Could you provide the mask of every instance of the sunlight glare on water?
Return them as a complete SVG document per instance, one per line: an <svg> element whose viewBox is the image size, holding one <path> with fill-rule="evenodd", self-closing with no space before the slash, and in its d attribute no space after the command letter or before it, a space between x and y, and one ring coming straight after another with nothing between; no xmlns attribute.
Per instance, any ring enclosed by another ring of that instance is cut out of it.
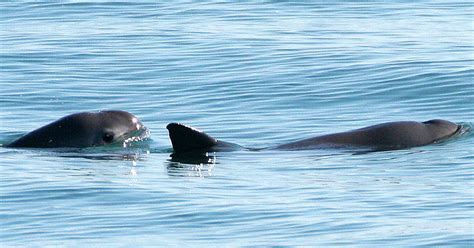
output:
<svg viewBox="0 0 474 248"><path fill-rule="evenodd" d="M470 247L474 246L473 135L470 130L446 142L403 150L366 153L336 150L282 151L243 151L210 153L202 157L174 158L165 126L172 121L189 124L223 140L254 148L262 148L323 134L348 130L390 121L444 119L472 128L474 115L473 4L464 1L326 2L176 2L38 1L2 1L0 5L0 144L5 145L21 135L71 113L112 109L128 111L136 115L150 131L150 138L121 147L74 149L17 149L0 147L0 246L183 246L344 246L441 246Z"/></svg>

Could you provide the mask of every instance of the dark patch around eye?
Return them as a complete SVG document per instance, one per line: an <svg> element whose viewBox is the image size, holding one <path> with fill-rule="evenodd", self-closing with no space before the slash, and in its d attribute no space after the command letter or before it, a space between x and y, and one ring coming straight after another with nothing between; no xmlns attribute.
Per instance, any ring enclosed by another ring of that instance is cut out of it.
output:
<svg viewBox="0 0 474 248"><path fill-rule="evenodd" d="M105 132L102 136L102 140L106 143L111 143L114 139L114 134L111 132Z"/></svg>

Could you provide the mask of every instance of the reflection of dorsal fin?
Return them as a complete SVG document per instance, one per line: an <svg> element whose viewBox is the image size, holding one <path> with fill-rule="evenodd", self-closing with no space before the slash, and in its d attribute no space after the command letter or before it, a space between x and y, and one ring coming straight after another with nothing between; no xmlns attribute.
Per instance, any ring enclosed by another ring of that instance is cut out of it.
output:
<svg viewBox="0 0 474 248"><path fill-rule="evenodd" d="M174 152L188 152L192 151L205 150L217 145L217 140L202 132L196 129L182 124L176 123L169 123L167 127L173 148Z"/></svg>

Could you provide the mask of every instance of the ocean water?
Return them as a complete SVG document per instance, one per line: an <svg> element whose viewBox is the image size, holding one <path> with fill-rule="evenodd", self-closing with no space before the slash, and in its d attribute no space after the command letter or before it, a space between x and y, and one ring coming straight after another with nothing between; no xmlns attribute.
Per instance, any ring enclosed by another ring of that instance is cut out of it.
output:
<svg viewBox="0 0 474 248"><path fill-rule="evenodd" d="M0 144L4 145L25 133L71 113L109 109L118 109L135 113L151 131L151 139L128 148L102 148L71 150L19 149L0 147L0 246L36 247L59 246L78 247L183 246L441 246L474 247L474 136L471 131L474 113L474 9L472 1L402 1L380 2L365 1L225 2L31 1L1 1L0 7ZM197 127L218 138L250 147L264 147L309 137L391 121L407 120L424 121L435 118L447 119L465 126L463 134L443 143L395 151L362 153L340 150L217 152L202 160L173 160L166 125L171 122L180 122Z"/></svg>

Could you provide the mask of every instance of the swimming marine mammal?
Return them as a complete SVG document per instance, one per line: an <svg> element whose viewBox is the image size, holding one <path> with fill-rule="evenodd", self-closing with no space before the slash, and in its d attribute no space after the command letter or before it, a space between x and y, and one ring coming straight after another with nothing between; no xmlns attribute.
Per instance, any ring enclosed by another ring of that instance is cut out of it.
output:
<svg viewBox="0 0 474 248"><path fill-rule="evenodd" d="M84 112L72 114L59 119L53 122L28 133L10 143L5 147L54 148L66 147L73 148L96 147L119 142L123 142L130 139L139 139L146 138L149 134L148 130L137 117L127 111L112 110L107 111L93 112Z"/></svg>
<svg viewBox="0 0 474 248"><path fill-rule="evenodd" d="M324 148L367 148L371 150L393 150L426 145L437 142L450 137L457 132L460 126L454 123L444 120L436 119L423 122L405 121L384 123L344 132L329 134L301 140L271 147L263 149L290 150L302 150ZM225 151L243 149L248 149L235 144L218 140L197 129L178 123L170 123L167 127L173 148L175 153L181 153L211 151ZM249 149L251 150L260 150L258 149Z"/></svg>

